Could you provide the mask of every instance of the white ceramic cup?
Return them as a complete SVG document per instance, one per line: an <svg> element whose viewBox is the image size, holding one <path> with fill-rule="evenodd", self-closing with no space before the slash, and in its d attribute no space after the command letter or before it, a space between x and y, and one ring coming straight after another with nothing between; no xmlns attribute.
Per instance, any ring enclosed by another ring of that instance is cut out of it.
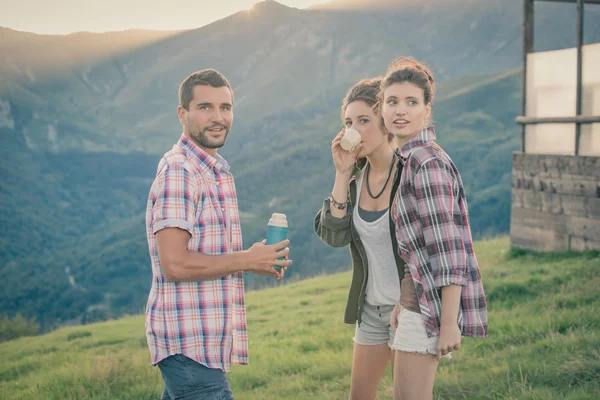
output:
<svg viewBox="0 0 600 400"><path fill-rule="evenodd" d="M352 128L347 128L342 138L340 144L343 149L347 151L351 151L360 143L362 139L360 134L357 130Z"/></svg>

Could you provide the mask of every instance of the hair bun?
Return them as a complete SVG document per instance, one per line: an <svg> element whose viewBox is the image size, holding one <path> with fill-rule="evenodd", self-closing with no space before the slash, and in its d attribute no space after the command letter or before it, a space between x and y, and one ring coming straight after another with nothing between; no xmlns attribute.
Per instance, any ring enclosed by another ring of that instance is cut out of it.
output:
<svg viewBox="0 0 600 400"><path fill-rule="evenodd" d="M425 73L430 83L434 84L434 77L432 71L425 65L419 62L415 59L411 57L403 57L396 60L392 63L388 69L388 72L403 69L409 68L413 68Z"/></svg>

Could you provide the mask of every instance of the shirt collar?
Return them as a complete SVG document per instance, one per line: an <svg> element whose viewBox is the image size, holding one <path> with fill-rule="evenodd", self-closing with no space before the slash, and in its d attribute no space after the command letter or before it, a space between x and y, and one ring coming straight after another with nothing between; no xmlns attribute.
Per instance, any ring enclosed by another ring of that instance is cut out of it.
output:
<svg viewBox="0 0 600 400"><path fill-rule="evenodd" d="M397 155L398 153L403 161L407 159L414 149L418 148L430 143L435 143L436 137L435 131L433 125L425 128L403 145L401 149L397 149Z"/></svg>
<svg viewBox="0 0 600 400"><path fill-rule="evenodd" d="M178 141L178 145L183 148L186 154L193 157L208 168L218 172L222 170L225 172L229 172L230 166L226 160L222 156L217 153L215 158L209 154L183 133Z"/></svg>

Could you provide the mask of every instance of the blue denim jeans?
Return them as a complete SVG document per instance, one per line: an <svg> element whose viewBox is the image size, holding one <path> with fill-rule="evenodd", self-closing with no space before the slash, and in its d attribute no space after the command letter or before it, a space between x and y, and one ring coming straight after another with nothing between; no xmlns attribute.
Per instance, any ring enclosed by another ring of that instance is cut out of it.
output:
<svg viewBox="0 0 600 400"><path fill-rule="evenodd" d="M227 379L225 374L222 370L209 368L181 354L177 354L168 357L159 362L158 366L161 372L165 387L161 400L233 400L233 396Z"/></svg>

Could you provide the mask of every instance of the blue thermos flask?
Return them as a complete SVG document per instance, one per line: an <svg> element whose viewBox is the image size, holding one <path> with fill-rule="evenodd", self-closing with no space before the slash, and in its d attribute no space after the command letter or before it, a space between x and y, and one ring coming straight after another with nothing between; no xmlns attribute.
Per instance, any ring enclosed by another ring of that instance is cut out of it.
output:
<svg viewBox="0 0 600 400"><path fill-rule="evenodd" d="M266 244L268 245L277 243L286 239L288 226L287 219L285 214L277 213L273 213L271 218L268 223L267 229ZM281 267L277 266L272 266L276 269L281 269Z"/></svg>

